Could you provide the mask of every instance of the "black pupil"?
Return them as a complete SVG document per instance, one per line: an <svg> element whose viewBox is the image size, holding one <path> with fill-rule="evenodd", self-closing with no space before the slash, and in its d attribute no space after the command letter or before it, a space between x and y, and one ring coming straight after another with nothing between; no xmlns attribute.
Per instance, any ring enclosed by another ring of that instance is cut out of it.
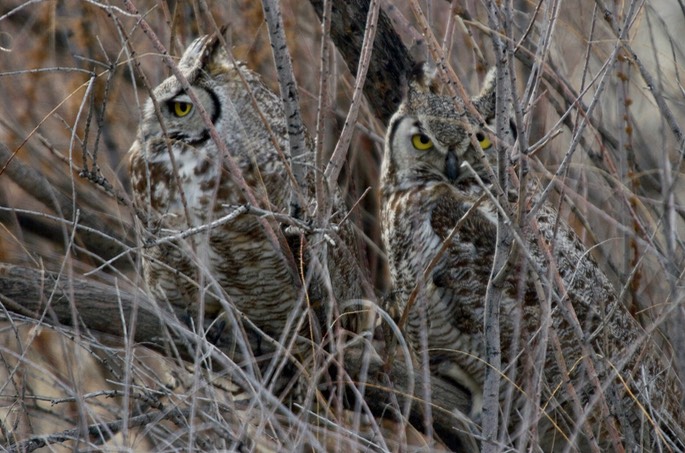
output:
<svg viewBox="0 0 685 453"><path fill-rule="evenodd" d="M477 140L479 141L483 141L485 138L484 134L481 132L477 132L476 135Z"/></svg>
<svg viewBox="0 0 685 453"><path fill-rule="evenodd" d="M422 134L419 137L419 141L423 144L428 144L430 140L426 135Z"/></svg>

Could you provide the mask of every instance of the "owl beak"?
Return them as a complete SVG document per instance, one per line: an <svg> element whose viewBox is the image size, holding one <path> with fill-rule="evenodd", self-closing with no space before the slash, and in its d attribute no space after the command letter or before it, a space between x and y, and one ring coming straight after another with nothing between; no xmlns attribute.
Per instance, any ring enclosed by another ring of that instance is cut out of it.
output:
<svg viewBox="0 0 685 453"><path fill-rule="evenodd" d="M452 182L456 181L459 175L459 160L454 149L450 147L447 153L445 163L445 173L448 179Z"/></svg>

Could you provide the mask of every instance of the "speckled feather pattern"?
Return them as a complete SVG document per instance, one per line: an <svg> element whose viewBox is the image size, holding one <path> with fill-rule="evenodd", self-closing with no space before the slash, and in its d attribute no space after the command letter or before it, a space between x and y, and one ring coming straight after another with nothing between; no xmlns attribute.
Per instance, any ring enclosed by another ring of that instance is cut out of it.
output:
<svg viewBox="0 0 685 453"><path fill-rule="evenodd" d="M438 94L430 77L410 79L407 97L389 123L382 174L382 229L398 312L403 313L413 290L418 287L418 295L410 310L405 334L417 353L422 354L426 344L432 371L449 378L471 393L474 419L479 418L485 369L484 300L492 268L497 236L497 213L490 197L466 173L451 181L446 175L446 154L451 148L461 162L468 161L476 170L483 167L470 143L463 138L478 131L478 122L462 112L461 104ZM541 404L562 433L569 437L578 434L573 445L581 451L588 447L584 432L577 422L583 415L574 413L562 369L567 371L584 411L596 392L590 378L586 351L601 381L610 383L605 390L610 411L628 447L644 446L648 452L662 441L639 406L657 409L651 415L663 429L682 432L685 421L679 382L667 362L667 354L650 340L644 342L644 331L622 305L613 286L570 227L546 204L528 219L522 235L530 263L518 246L503 284L500 318L503 373L517 369L516 408L524 407L526 384L535 358L530 355L542 337L543 306L550 300L551 320L543 371ZM589 426L604 452L611 449L607 425L597 404L589 410ZM563 439L544 416L537 427L542 448L549 452L563 447ZM495 106L493 79L474 102L487 120ZM411 145L414 134L426 134L434 143L430 150L420 150ZM448 247L425 279L423 274L446 241ZM639 403L611 373L617 366ZM450 232L473 205L477 206L450 238ZM642 344L627 361L623 359L628 345ZM512 436L520 427L521 419L514 415L511 420ZM479 174L487 182L486 173Z"/></svg>
<svg viewBox="0 0 685 453"><path fill-rule="evenodd" d="M299 262L294 266L284 259L285 250L275 250L255 216L244 214L232 222L186 239L146 249L143 255L144 279L154 299L186 309L194 317L203 306L205 318L210 321L227 309L236 309L267 334L276 339L295 332L285 332L289 317L301 318L296 307L306 307L300 276ZM131 180L135 205L147 220L139 223L144 238L155 238L205 224L230 213L228 206L243 205L246 199L227 168L225 157L209 136L208 129L195 108L187 115L180 117L174 113L174 102L191 102L174 76L161 83L153 92L162 117L161 123L151 99L145 105L137 137L129 152ZM206 36L197 39L186 50L179 63L179 67L212 119L216 129L263 209L286 213L291 185L285 173L290 154L285 119L280 98L266 87L259 76L238 62L233 63L215 39ZM353 259L341 259L341 251L336 249L321 259L329 259L334 298L341 302L361 296L360 274ZM307 289L311 305L325 306L328 298L318 278ZM342 227L343 247L349 247L354 258L357 246L350 228ZM253 353L259 354L264 348L264 342L248 334ZM309 175L306 199L313 200L313 178ZM341 217L347 211L341 201L335 199ZM280 233L282 226L271 221L273 230ZM299 259L299 250L295 249L292 256ZM313 162L313 151L305 157Z"/></svg>

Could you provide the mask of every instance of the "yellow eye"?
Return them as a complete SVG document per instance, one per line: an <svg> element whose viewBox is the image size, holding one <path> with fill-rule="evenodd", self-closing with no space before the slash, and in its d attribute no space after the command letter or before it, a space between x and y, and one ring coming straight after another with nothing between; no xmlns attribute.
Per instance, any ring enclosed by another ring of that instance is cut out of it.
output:
<svg viewBox="0 0 685 453"><path fill-rule="evenodd" d="M178 117L183 117L187 115L192 111L193 104L188 102L174 101L172 106L174 115Z"/></svg>
<svg viewBox="0 0 685 453"><path fill-rule="evenodd" d="M419 133L412 136L412 143L416 150L422 150L420 151L431 149L433 146L433 142L429 137L424 134Z"/></svg>
<svg viewBox="0 0 685 453"><path fill-rule="evenodd" d="M476 132L476 137L482 149L485 150L491 147L492 146L492 142L490 140L486 135L481 132Z"/></svg>

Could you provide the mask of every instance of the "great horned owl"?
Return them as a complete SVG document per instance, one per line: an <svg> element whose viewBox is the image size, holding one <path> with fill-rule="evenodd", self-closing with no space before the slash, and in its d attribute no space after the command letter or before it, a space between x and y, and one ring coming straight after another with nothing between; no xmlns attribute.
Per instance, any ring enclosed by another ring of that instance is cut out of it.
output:
<svg viewBox="0 0 685 453"><path fill-rule="evenodd" d="M512 200L516 203L525 203L526 223L517 236L523 239L513 247L503 285L500 313L502 374L513 377L513 383L503 379L501 401L508 390L515 394L506 441L515 446L520 433L537 432L537 444L548 452L568 447L586 452L595 441L605 452L617 442L631 448L681 450L684 445L680 385L665 356L623 306L611 284L571 229L547 203L531 214L530 207L535 200ZM471 101L483 118L477 120L460 101L439 93L438 83L426 66L421 66L409 77L406 97L388 124L382 168L382 233L399 313L407 311L406 336L417 353L427 355L431 371L452 380L470 393L472 402L471 414L477 421L482 405L485 364L484 304L497 241L497 208L487 188L493 180L486 169L494 151L479 121L493 119L495 106L495 78L490 74L481 93ZM539 392L533 387L534 367L542 367ZM469 137L475 134L484 150L477 150ZM482 181L478 180L464 162L468 162ZM610 432L619 433L612 444ZM537 405L538 411L525 411ZM537 418L525 417L537 413Z"/></svg>
<svg viewBox="0 0 685 453"><path fill-rule="evenodd" d="M325 316L331 300L344 301L360 297L363 279L356 262L356 244L350 227L342 226L337 247L305 248L306 241L284 235L282 225L267 216L262 222L255 215L243 214L233 220L188 237L158 244L143 251L144 280L155 299L186 310L193 315L201 313L210 321L227 311L236 338L246 344L255 356L273 349L265 335L288 343L293 336L316 330L305 313L311 309L319 317ZM227 165L228 157L220 151L198 109L175 76L171 76L156 87L145 105L136 139L129 151L132 191L144 236L156 239L208 224L230 213L237 206L246 204L248 199ZM185 51L177 65L209 116L216 131L240 169L247 184L263 210L286 214L292 185L286 170L291 162L286 121L280 98L265 86L258 75L230 58L215 36L204 36L195 40ZM312 175L313 155L310 151L301 163L309 173L303 198L306 204L315 198ZM346 213L342 200L334 194L333 207L339 221ZM329 285L320 271L324 266L330 276ZM315 258L320 264L311 272L309 265Z"/></svg>

